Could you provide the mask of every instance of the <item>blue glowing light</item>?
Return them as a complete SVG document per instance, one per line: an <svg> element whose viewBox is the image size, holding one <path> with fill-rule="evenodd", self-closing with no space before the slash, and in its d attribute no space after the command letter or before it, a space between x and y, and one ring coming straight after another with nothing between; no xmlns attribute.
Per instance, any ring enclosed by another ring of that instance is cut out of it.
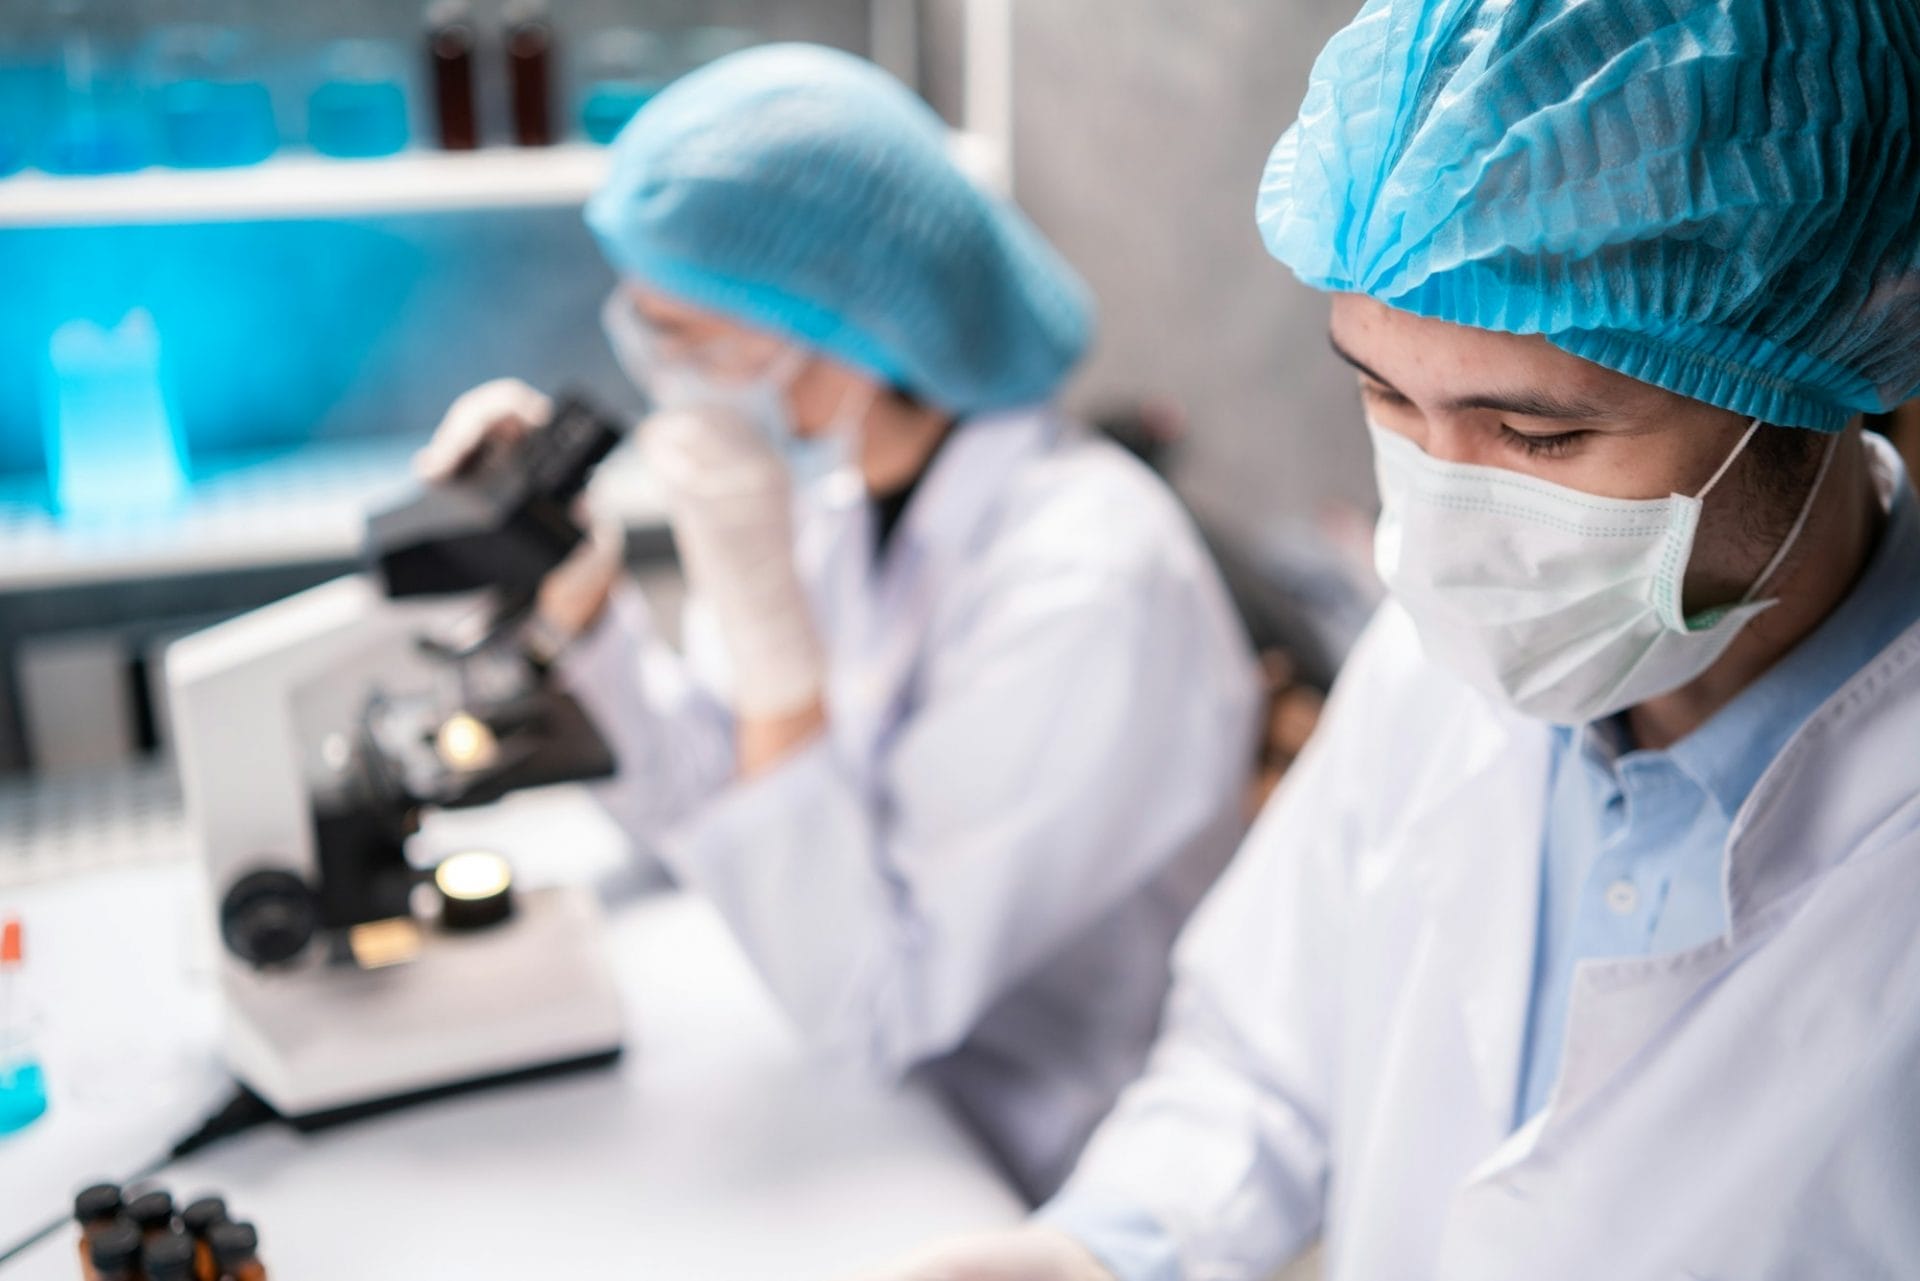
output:
<svg viewBox="0 0 1920 1281"><path fill-rule="evenodd" d="M50 486L56 507L67 517L109 517L170 506L181 498L187 487L182 444L177 423L162 385L161 344L150 313L136 309L110 330L84 318L70 321L56 328L49 343L44 418Z"/></svg>

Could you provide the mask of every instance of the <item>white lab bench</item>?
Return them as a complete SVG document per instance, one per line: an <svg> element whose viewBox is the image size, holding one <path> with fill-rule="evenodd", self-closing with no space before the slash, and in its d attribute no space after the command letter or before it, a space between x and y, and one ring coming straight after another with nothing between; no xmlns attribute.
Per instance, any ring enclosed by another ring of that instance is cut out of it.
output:
<svg viewBox="0 0 1920 1281"><path fill-rule="evenodd" d="M619 1066L454 1098L304 1137L277 1126L243 1135L166 1171L158 1180L182 1198L216 1189L261 1229L264 1258L280 1281L441 1277L490 1278L622 1276L653 1281L803 1281L844 1276L941 1234L1010 1225L1023 1213L1017 1199L930 1091L855 1081L810 1061L715 915L701 903L677 893L609 891L609 948L628 998L628 1047ZM0 1243L10 1242L60 1210L81 1184L138 1168L193 1125L228 1089L213 1048L217 1015L207 919L193 863L164 860L0 890L0 910L23 914L53 1106L42 1122L0 1142ZM618 837L577 791L513 796L492 814L443 817L422 839L461 845L482 827L529 879L584 876L617 883ZM0 1271L6 1281L71 1281L77 1274L72 1234L66 1230Z"/></svg>

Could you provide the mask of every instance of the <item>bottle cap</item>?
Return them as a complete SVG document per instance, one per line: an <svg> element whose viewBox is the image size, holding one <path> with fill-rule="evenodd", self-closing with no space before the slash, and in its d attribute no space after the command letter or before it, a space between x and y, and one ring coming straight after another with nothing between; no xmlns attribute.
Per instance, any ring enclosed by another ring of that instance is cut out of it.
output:
<svg viewBox="0 0 1920 1281"><path fill-rule="evenodd" d="M510 0L503 13L503 18L509 28L530 24L545 24L548 19L548 6L545 0Z"/></svg>
<svg viewBox="0 0 1920 1281"><path fill-rule="evenodd" d="M23 933L22 922L17 918L8 918L0 928L0 966L17 966L23 962Z"/></svg>
<svg viewBox="0 0 1920 1281"><path fill-rule="evenodd" d="M74 1217L81 1222L110 1218L120 1213L123 1204L120 1186L110 1183L102 1183L86 1187L76 1195L74 1201Z"/></svg>
<svg viewBox="0 0 1920 1281"><path fill-rule="evenodd" d="M224 1267L242 1262L255 1256L258 1248L258 1234L253 1224L228 1222L214 1226L210 1232L209 1243L216 1262Z"/></svg>
<svg viewBox="0 0 1920 1281"><path fill-rule="evenodd" d="M99 1271L130 1270L138 1264L143 1239L140 1230L130 1221L120 1220L109 1226L92 1238L89 1251L90 1262Z"/></svg>
<svg viewBox="0 0 1920 1281"><path fill-rule="evenodd" d="M191 1281L196 1253L194 1239L183 1232L173 1231L157 1237L147 1243L143 1252L144 1267L148 1281Z"/></svg>
<svg viewBox="0 0 1920 1281"><path fill-rule="evenodd" d="M173 1216L174 1208L171 1195L163 1190L154 1190L135 1197L128 1201L125 1206L126 1214L143 1231L150 1231L168 1224Z"/></svg>
<svg viewBox="0 0 1920 1281"><path fill-rule="evenodd" d="M435 29L450 25L468 22L472 16L472 9L468 0L435 0L426 10L426 21L428 26Z"/></svg>
<svg viewBox="0 0 1920 1281"><path fill-rule="evenodd" d="M206 1196L194 1201L183 1210L181 1216L186 1230L196 1236L205 1237L213 1226L228 1220L228 1210L224 1199L218 1196Z"/></svg>

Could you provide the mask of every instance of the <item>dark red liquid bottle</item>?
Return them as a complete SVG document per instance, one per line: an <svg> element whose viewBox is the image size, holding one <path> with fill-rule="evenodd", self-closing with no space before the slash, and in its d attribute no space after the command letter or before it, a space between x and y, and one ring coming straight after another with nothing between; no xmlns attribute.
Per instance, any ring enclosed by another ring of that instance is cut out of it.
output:
<svg viewBox="0 0 1920 1281"><path fill-rule="evenodd" d="M554 142L552 98L555 54L553 29L540 6L534 5L510 11L504 42L512 122L516 142L523 146L545 146Z"/></svg>
<svg viewBox="0 0 1920 1281"><path fill-rule="evenodd" d="M475 94L475 59L476 33L469 8L459 0L443 0L428 11L427 50L440 147L447 150L470 150L478 146L478 128Z"/></svg>

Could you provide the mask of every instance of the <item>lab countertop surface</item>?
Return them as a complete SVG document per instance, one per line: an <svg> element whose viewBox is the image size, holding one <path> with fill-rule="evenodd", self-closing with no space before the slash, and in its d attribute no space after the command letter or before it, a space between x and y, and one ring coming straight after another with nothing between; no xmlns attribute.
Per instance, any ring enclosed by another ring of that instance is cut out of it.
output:
<svg viewBox="0 0 1920 1281"><path fill-rule="evenodd" d="M1012 1224L1022 1213L1016 1198L929 1091L857 1081L809 1060L717 918L702 902L678 894L621 889L619 840L579 794L559 789L429 827L421 840L460 844L481 824L529 881L590 876L608 888L608 948L627 999L628 1045L618 1066L453 1098L308 1136L270 1126L212 1148L157 1177L181 1199L216 1190L261 1231L263 1257L276 1279L623 1276L655 1281L828 1281L942 1235ZM215 958L196 864L176 862L71 877L0 893L0 910L22 914L28 934L28 971L53 1106L38 1124L0 1142L0 1249L65 1208L77 1187L144 1166L219 1103L230 1087L217 1058ZM69 1281L78 1275L72 1228L0 1269L4 1281Z"/></svg>

